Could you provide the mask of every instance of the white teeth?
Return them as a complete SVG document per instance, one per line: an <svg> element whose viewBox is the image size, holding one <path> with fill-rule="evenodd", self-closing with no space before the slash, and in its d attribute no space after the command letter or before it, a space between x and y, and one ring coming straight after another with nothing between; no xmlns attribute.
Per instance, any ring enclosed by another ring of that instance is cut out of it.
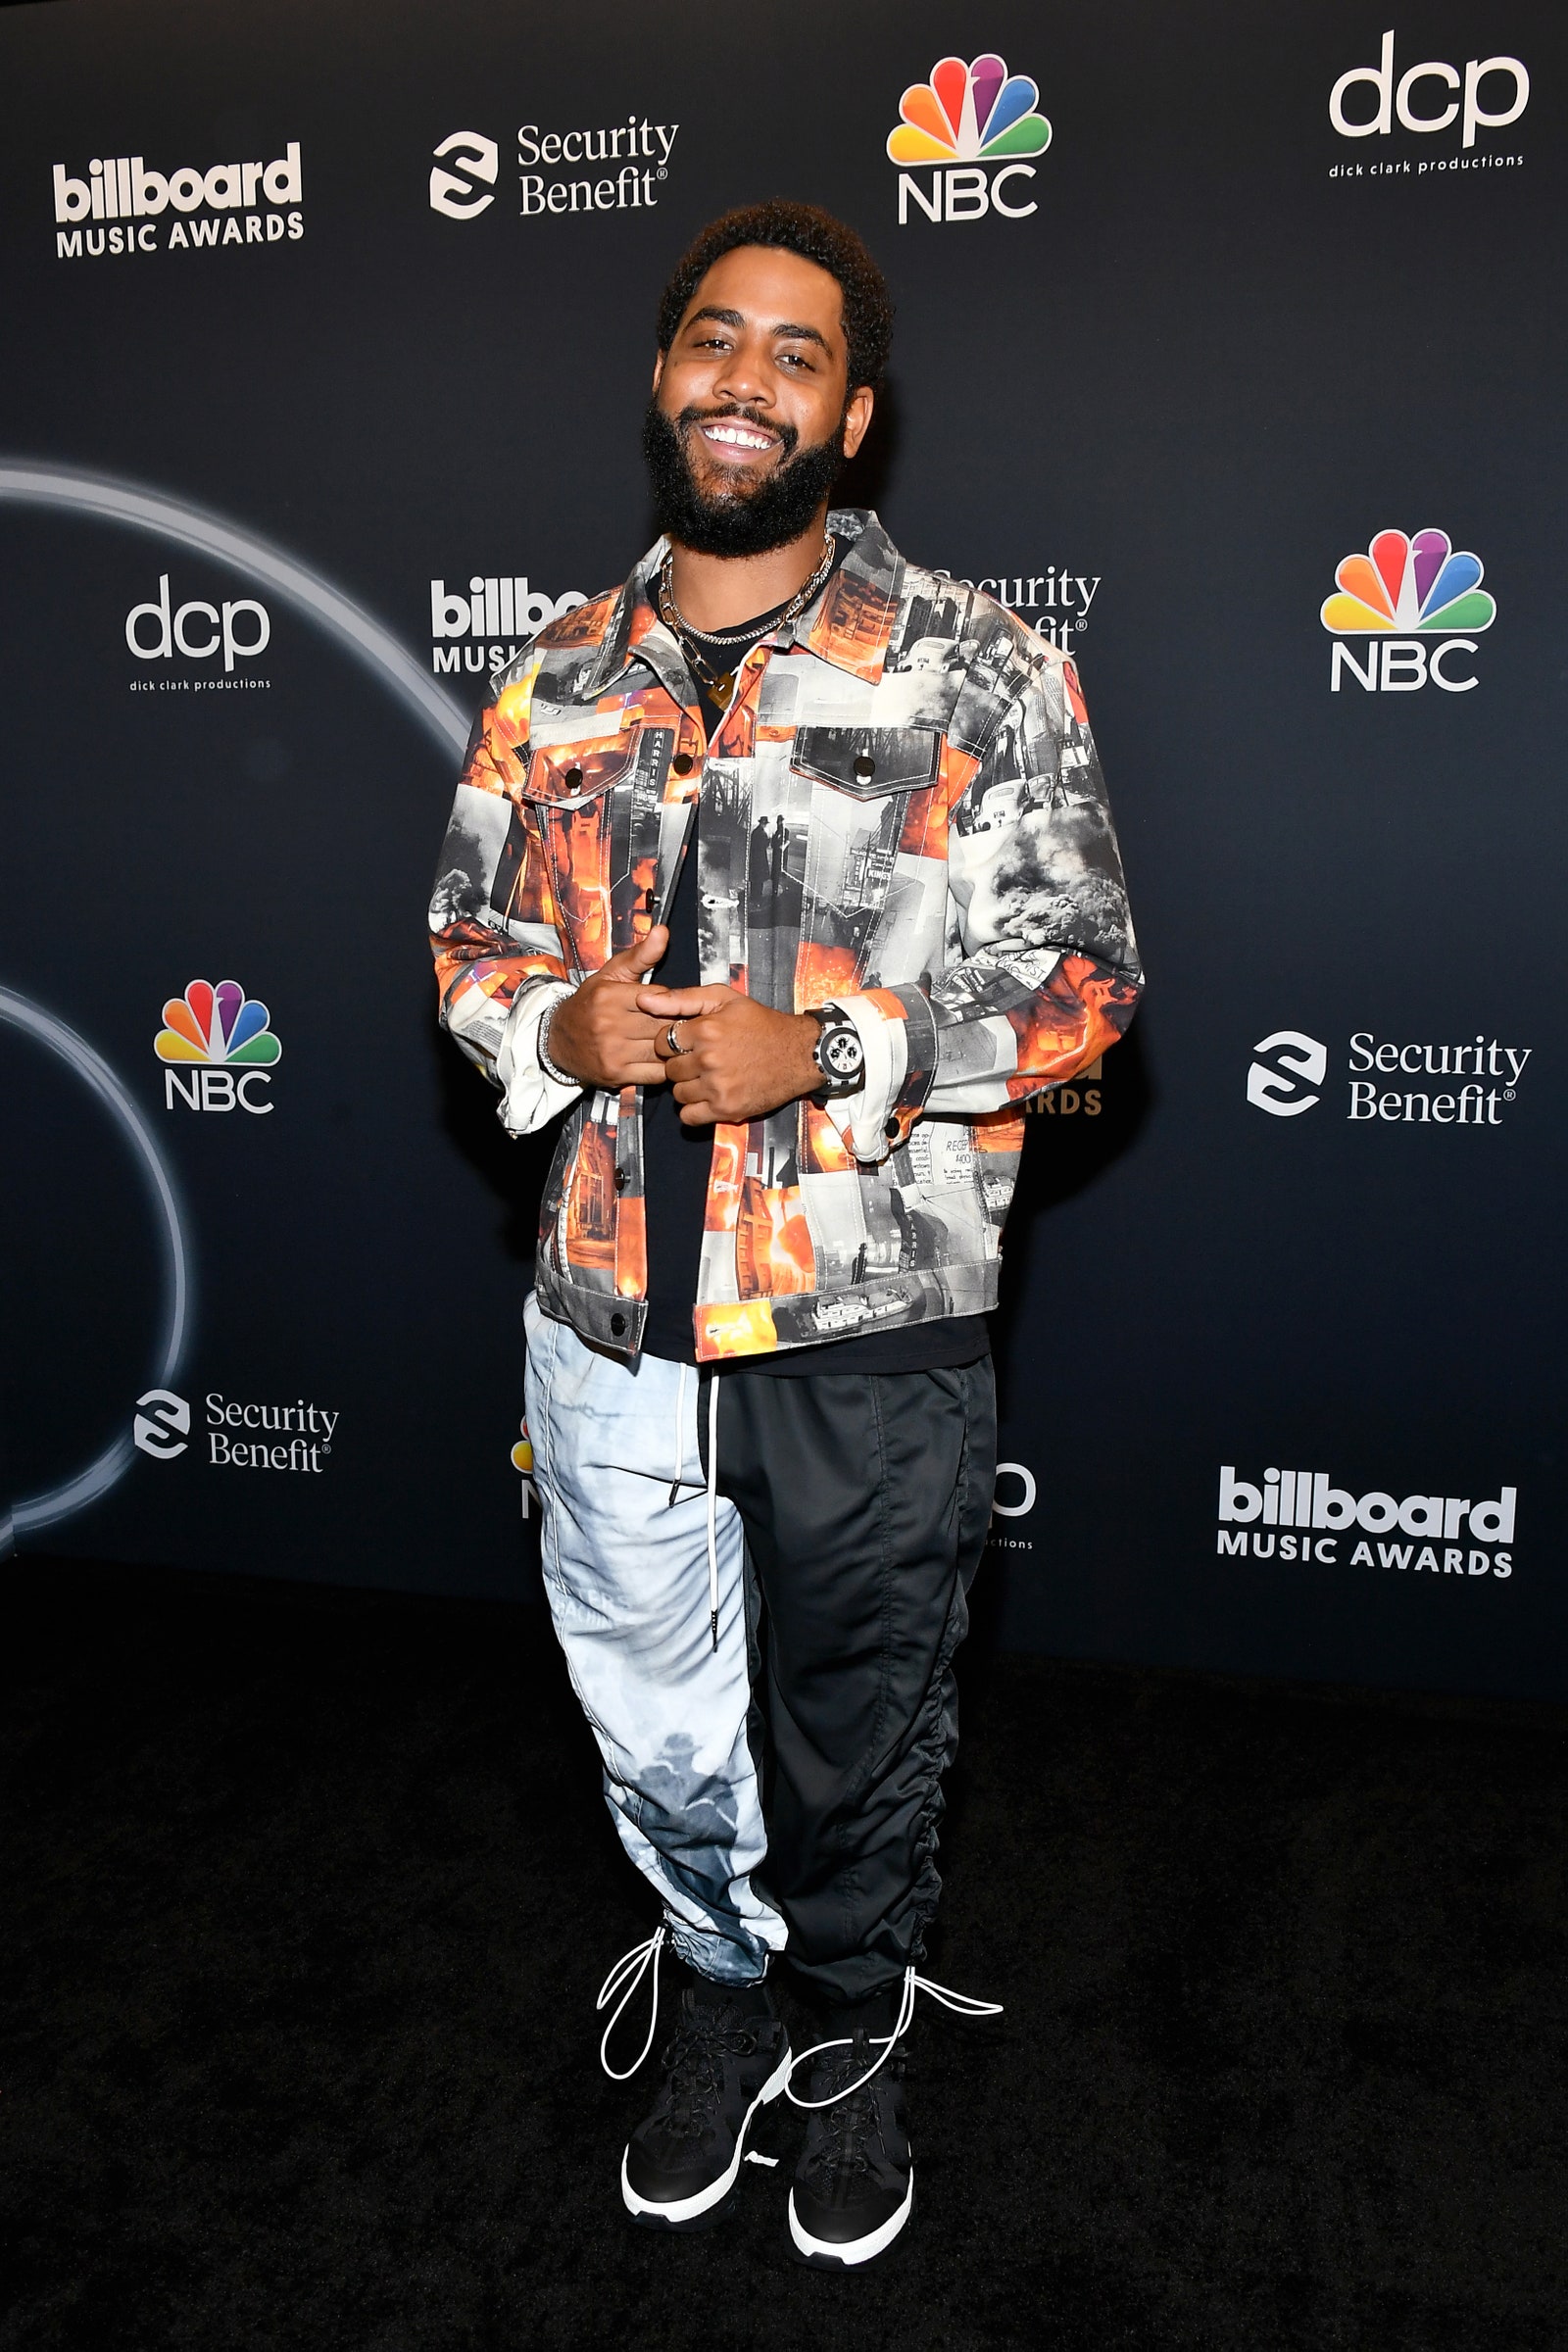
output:
<svg viewBox="0 0 1568 2352"><path fill-rule="evenodd" d="M770 445L769 437L730 427L712 425L703 428L710 439L738 447L753 449L767 449Z"/></svg>

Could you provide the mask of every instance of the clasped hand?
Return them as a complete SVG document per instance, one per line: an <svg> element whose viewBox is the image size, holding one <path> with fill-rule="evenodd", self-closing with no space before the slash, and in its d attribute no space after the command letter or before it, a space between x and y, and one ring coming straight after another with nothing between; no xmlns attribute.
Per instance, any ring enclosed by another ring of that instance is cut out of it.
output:
<svg viewBox="0 0 1568 2352"><path fill-rule="evenodd" d="M812 1016L782 1013L721 984L678 991L643 982L668 950L667 928L659 924L643 941L621 951L558 1005L550 1020L549 1051L552 1061L586 1084L612 1092L628 1085L671 1085L683 1125L734 1123L761 1116L812 1092L821 1082L812 1053L818 1030ZM677 1052L668 1041L674 1026Z"/></svg>

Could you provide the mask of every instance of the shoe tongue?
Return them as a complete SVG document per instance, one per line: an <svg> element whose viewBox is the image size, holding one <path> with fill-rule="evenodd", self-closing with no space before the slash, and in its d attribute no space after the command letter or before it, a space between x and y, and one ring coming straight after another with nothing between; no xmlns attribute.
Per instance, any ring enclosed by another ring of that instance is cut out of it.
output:
<svg viewBox="0 0 1568 2352"><path fill-rule="evenodd" d="M690 2020L703 2022L721 2031L728 2032L752 2022L752 2013L726 1986L688 1986L681 1995L682 2014Z"/></svg>

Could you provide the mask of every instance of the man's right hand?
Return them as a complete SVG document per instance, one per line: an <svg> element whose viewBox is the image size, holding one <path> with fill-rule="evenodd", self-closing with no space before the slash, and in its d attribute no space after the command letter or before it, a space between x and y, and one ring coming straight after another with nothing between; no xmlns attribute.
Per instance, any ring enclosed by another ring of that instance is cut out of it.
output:
<svg viewBox="0 0 1568 2352"><path fill-rule="evenodd" d="M666 1083L666 1069L654 1049L661 1024L636 1006L637 988L665 955L668 944L667 927L655 924L645 939L617 953L597 972L588 976L571 996L560 999L549 1018L547 1048L551 1061L588 1087L614 1093L629 1085L657 1085Z"/></svg>

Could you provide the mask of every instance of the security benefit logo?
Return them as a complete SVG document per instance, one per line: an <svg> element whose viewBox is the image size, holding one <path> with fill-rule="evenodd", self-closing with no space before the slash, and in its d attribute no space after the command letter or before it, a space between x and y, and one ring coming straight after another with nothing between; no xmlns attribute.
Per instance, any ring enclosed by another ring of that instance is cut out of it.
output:
<svg viewBox="0 0 1568 2352"><path fill-rule="evenodd" d="M560 127L525 122L516 131L517 214L526 220L564 214L597 215L654 208L660 202L680 124L656 122L632 113L621 122L589 127ZM487 133L462 129L446 135L434 147L428 185L429 208L448 219L466 222L487 212L496 201L501 173L501 148Z"/></svg>
<svg viewBox="0 0 1568 2352"><path fill-rule="evenodd" d="M1507 1579L1512 1575L1517 1490L1504 1485L1494 1499L1411 1493L1400 1499L1379 1489L1358 1495L1333 1484L1330 1472L1266 1468L1258 1482L1239 1478L1234 1465L1222 1465L1219 1474L1216 1550L1219 1556L1368 1567L1447 1577Z"/></svg>
<svg viewBox="0 0 1568 2352"><path fill-rule="evenodd" d="M187 1400L164 1389L153 1389L137 1399L131 1436L138 1449L156 1460L170 1461L193 1448L209 1467L321 1476L341 1414L302 1397L275 1403L234 1398L220 1391L209 1392L203 1401L203 1428L192 1437L192 1407Z"/></svg>
<svg viewBox="0 0 1568 2352"><path fill-rule="evenodd" d="M1520 1082L1533 1052L1479 1033L1467 1041L1413 1041L1362 1029L1348 1039L1342 1081L1334 1081L1332 1095L1349 1123L1496 1129L1517 1100ZM1330 1050L1322 1041L1297 1030L1278 1030L1256 1042L1245 1088L1249 1104L1276 1118L1295 1118L1314 1108L1330 1095Z"/></svg>
<svg viewBox="0 0 1568 2352"><path fill-rule="evenodd" d="M159 575L157 596L131 606L124 619L124 639L129 652L143 664L169 665L130 679L132 692L225 692L266 690L270 680L246 669L270 644L271 627L269 610L253 597L214 603L198 598L174 602L169 573Z"/></svg>
<svg viewBox="0 0 1568 2352"><path fill-rule="evenodd" d="M1332 128L1344 140L1380 142L1366 159L1339 161L1329 168L1329 178L1344 181L1396 175L1409 177L1520 167L1523 153L1478 144L1478 132L1505 129L1523 117L1530 98L1530 78L1524 64L1511 54L1469 59L1463 66L1428 59L1397 67L1396 28L1382 34L1377 64L1352 65L1333 84L1327 106ZM1424 145L1413 151L1400 133L1414 134ZM1424 143L1441 137L1442 147L1430 148Z"/></svg>
<svg viewBox="0 0 1568 2352"><path fill-rule="evenodd" d="M154 1052L165 1068L165 1108L222 1113L237 1109L256 1115L267 1115L275 1107L270 1096L272 1068L282 1056L281 1041L270 1029L269 1009L230 978L213 985L199 978L188 983L183 995L165 1004L164 1024L154 1042Z"/></svg>
<svg viewBox="0 0 1568 2352"><path fill-rule="evenodd" d="M932 69L929 80L906 87L900 102L901 122L887 139L887 155L898 171L898 220L901 226L922 217L933 223L972 222L993 215L1015 221L1038 212L1035 165L1025 159L1042 155L1052 139L1052 123L1038 112L1039 87L1028 75L1010 74L1002 57L987 53L967 64L957 57L944 57Z"/></svg>
<svg viewBox="0 0 1568 2352"><path fill-rule="evenodd" d="M532 586L526 575L469 575L466 587L454 587L438 576L429 580L433 669L438 675L466 671L479 675L508 663L546 624L589 601L584 593L572 588L553 597Z"/></svg>
<svg viewBox="0 0 1568 2352"><path fill-rule="evenodd" d="M79 172L60 163L52 167L57 258L69 260L198 251L204 248L262 247L298 242L304 235L301 145L291 140L282 156L270 161L218 163L203 170L186 164L165 172L149 168L141 156L91 159Z"/></svg>
<svg viewBox="0 0 1568 2352"><path fill-rule="evenodd" d="M1102 575L1072 574L1068 568L1048 564L1040 574L1008 572L972 578L937 569L936 577L956 579L954 584L988 594L1006 607L1038 634L1065 653L1073 651L1071 640L1087 631L1089 611L1102 583Z"/></svg>
<svg viewBox="0 0 1568 2352"><path fill-rule="evenodd" d="M1330 691L1352 679L1363 692L1413 693L1431 684L1449 694L1470 692L1479 681L1469 660L1478 653L1476 638L1494 624L1496 601L1481 585L1484 565L1474 553L1454 550L1446 531L1429 527L1411 537L1398 530L1385 529L1373 536L1367 553L1346 556L1335 572L1337 591L1321 606L1321 625L1332 634Z"/></svg>

